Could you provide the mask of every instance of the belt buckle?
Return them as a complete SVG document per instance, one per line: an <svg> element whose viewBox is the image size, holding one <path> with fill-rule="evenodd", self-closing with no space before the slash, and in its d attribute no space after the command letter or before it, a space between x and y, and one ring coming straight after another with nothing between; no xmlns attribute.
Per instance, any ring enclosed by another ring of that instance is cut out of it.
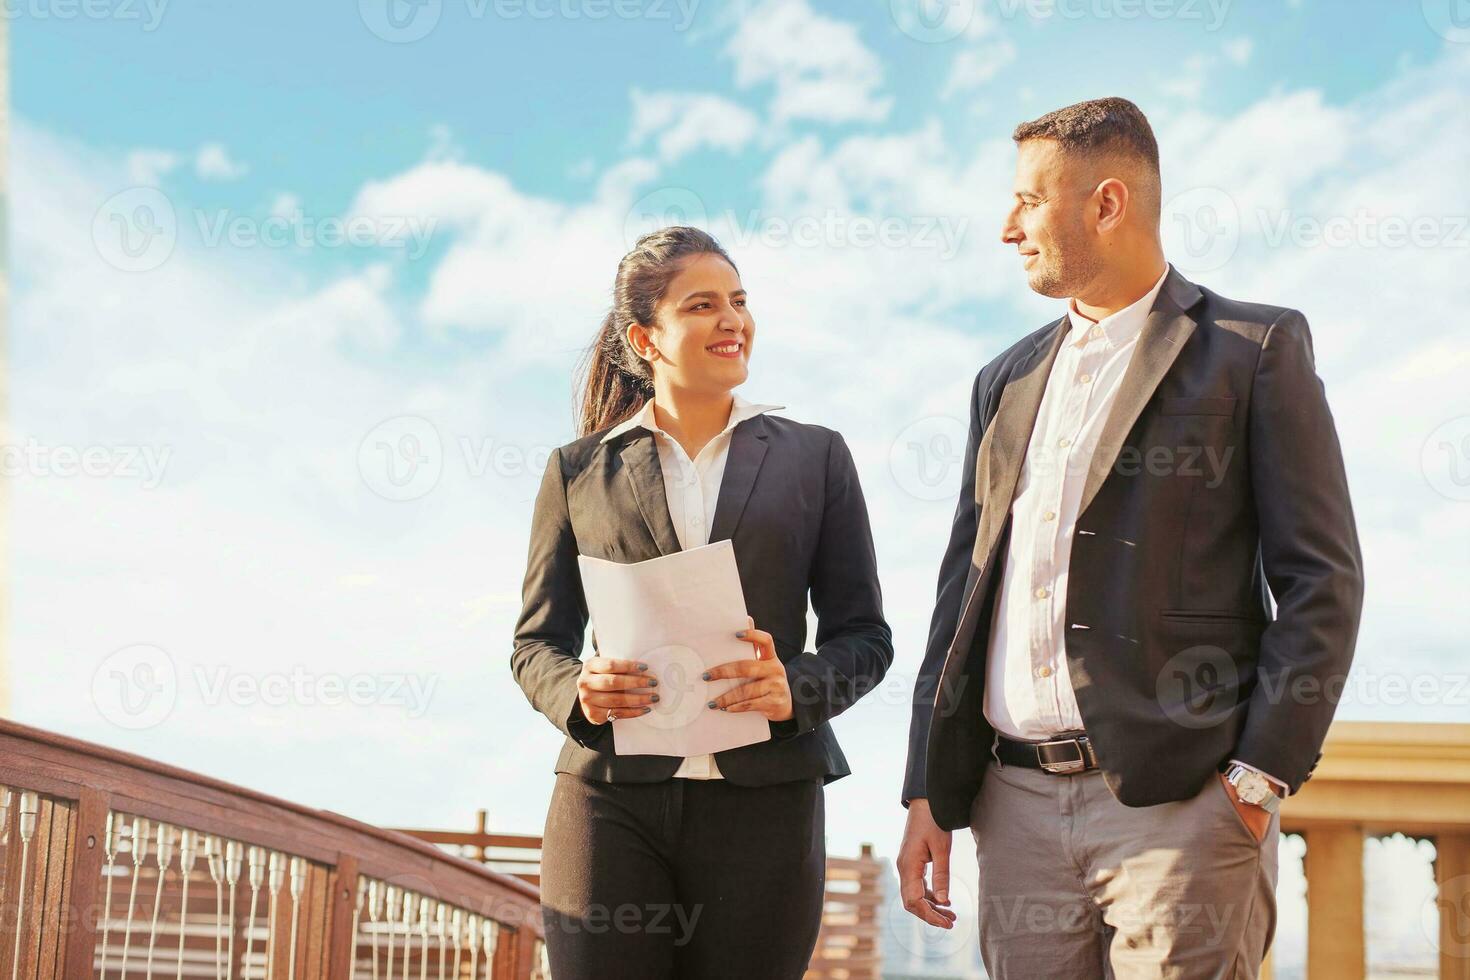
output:
<svg viewBox="0 0 1470 980"><path fill-rule="evenodd" d="M1079 736L1074 738L1062 739L1037 744L1038 762L1043 770L1052 774L1069 774L1086 769L1088 765L1087 736ZM1077 758L1058 762L1049 762L1043 757L1042 748L1067 745L1074 747L1077 753Z"/></svg>

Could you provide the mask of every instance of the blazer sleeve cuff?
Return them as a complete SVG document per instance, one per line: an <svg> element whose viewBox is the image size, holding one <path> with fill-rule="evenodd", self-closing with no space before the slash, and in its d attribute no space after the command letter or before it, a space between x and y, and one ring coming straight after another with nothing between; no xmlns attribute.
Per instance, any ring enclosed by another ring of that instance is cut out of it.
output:
<svg viewBox="0 0 1470 980"><path fill-rule="evenodd" d="M565 730L569 737L585 748L592 748L594 744L602 738L610 727L610 723L599 725L591 723L582 712L579 699L575 695L574 687L568 710L565 714Z"/></svg>
<svg viewBox="0 0 1470 980"><path fill-rule="evenodd" d="M773 738L783 740L797 737L820 726L827 718L820 696L820 688L817 680L806 667L807 658L820 659L814 654L803 652L784 664L793 708L793 717L784 721L769 723Z"/></svg>

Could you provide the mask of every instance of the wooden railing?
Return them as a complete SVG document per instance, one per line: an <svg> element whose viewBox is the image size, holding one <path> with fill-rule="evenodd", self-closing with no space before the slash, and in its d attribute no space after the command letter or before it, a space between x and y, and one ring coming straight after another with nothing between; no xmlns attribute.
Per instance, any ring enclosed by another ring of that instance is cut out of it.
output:
<svg viewBox="0 0 1470 980"><path fill-rule="evenodd" d="M826 863L826 890L823 917L816 946L805 980L879 980L881 973L878 914L883 901L881 886L882 862L873 855L872 844L863 844L860 858L828 857ZM487 828L487 811L478 810L474 831L404 828L401 832L442 847L455 854L538 886L542 839L539 835L496 833Z"/></svg>
<svg viewBox="0 0 1470 980"><path fill-rule="evenodd" d="M345 980L398 977L468 980L529 980L546 977L537 888L410 837L110 749L0 719L0 978L223 978L229 980Z"/></svg>

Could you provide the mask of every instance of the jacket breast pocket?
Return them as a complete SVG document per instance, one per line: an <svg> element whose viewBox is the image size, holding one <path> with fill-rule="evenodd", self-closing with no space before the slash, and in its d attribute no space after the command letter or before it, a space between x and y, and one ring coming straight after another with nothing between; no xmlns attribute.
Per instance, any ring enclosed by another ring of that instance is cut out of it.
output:
<svg viewBox="0 0 1470 980"><path fill-rule="evenodd" d="M1198 415L1233 416L1237 402L1235 396L1220 396L1216 397L1162 397L1159 411L1164 415Z"/></svg>

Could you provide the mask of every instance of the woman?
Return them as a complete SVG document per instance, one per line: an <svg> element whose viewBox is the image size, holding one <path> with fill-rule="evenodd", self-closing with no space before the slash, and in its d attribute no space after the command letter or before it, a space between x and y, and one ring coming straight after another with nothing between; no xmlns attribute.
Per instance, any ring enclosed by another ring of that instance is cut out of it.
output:
<svg viewBox="0 0 1470 980"><path fill-rule="evenodd" d="M825 891L824 785L851 772L827 722L880 682L892 660L891 632L883 616L870 527L853 460L839 433L764 413L775 406L750 404L731 391L746 381L756 330L735 264L711 236L693 227L670 227L642 237L618 265L613 305L587 355L579 439L552 452L536 502L511 671L531 702L565 734L542 849L541 888L550 965L557 980L629 978L801 978L815 944ZM587 612L576 560L579 553L628 564L723 539L732 540L746 604L753 657L711 668L705 679L739 677L743 683L708 703L708 710L761 713L769 722L770 740L700 757L615 755L610 723L652 711L660 680L633 659L581 655ZM815 652L804 652L808 590L818 621Z"/></svg>

